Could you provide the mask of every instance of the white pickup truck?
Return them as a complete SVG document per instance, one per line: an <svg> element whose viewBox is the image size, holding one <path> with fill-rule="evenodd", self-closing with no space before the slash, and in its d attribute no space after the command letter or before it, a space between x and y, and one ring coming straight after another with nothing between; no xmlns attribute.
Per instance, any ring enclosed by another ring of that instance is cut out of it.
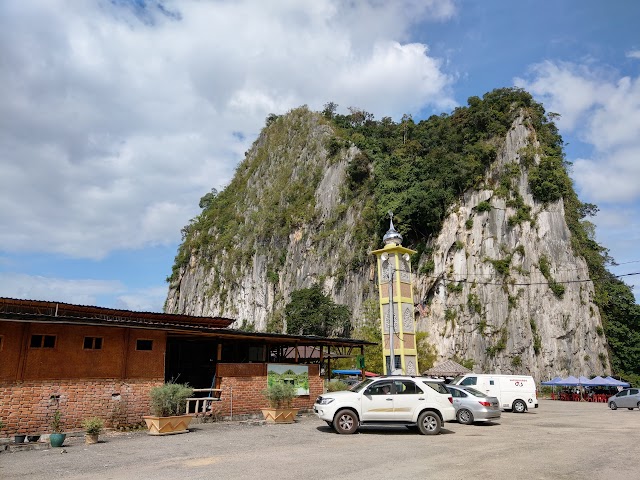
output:
<svg viewBox="0 0 640 480"><path fill-rule="evenodd" d="M388 376L367 379L355 386L351 390L326 393L319 396L314 405L314 412L331 427L341 434L351 434L356 432L360 426L375 426L404 425L410 428L417 426L419 432L426 435L439 434L443 422L455 420L455 412L451 395L441 381L424 377L400 376Z"/></svg>

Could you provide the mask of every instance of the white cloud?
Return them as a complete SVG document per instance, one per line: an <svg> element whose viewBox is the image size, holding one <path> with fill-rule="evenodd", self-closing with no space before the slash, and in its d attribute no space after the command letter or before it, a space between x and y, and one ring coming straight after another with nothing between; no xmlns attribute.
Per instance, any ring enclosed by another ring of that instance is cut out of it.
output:
<svg viewBox="0 0 640 480"><path fill-rule="evenodd" d="M528 90L544 103L546 110L560 113L563 117L557 122L560 128L577 134L581 141L592 146L592 158L569 159L574 161L573 173L578 189L587 199L599 202L632 202L640 197L640 164L638 160L640 153L640 78L616 77L616 72L599 69L591 65L577 65L572 63L548 61L531 67L531 80L516 79L516 84Z"/></svg>
<svg viewBox="0 0 640 480"><path fill-rule="evenodd" d="M586 66L573 64L565 62L557 62L545 61L530 68L531 81L520 78L514 80L515 85L523 87L544 103L546 110L562 114L562 116L557 122L559 128L574 129L587 111L593 107L599 95L600 83L594 79L594 75Z"/></svg>
<svg viewBox="0 0 640 480"><path fill-rule="evenodd" d="M119 281L84 279L64 279L4 272L0 272L0 291L3 297L33 300L54 301L73 304L86 305L102 305L114 308L138 311L148 311L161 312L168 289L167 285L143 288L133 288L125 286ZM104 298L115 299L113 304L109 301L105 302Z"/></svg>
<svg viewBox="0 0 640 480"><path fill-rule="evenodd" d="M0 195L0 249L7 251L44 251L84 258L104 258L110 251L178 242L181 228L198 212L198 197L228 183L243 152L250 146L269 112L280 113L303 104L319 110L326 101L363 108L379 116L415 113L428 105L440 109L454 105L449 88L453 80L442 72L439 60L428 56L427 46L408 42L410 28L418 22L444 20L455 14L454 2L436 0L396 2L343 2L335 0L260 2L163 2L148 2L146 11L113 2L1 2L0 13L0 177L4 180Z"/></svg>
<svg viewBox="0 0 640 480"><path fill-rule="evenodd" d="M621 148L613 151L606 158L594 157L597 159L576 159L573 163L573 176L580 190L588 194L590 198L597 202L631 202L640 196L640 187L637 182L640 177L640 141L639 145L629 148Z"/></svg>
<svg viewBox="0 0 640 480"><path fill-rule="evenodd" d="M111 295L124 292L124 287L120 282L114 281L90 280L73 280L0 272L0 290L4 297L33 300L54 301L83 305L96 305L99 295Z"/></svg>
<svg viewBox="0 0 640 480"><path fill-rule="evenodd" d="M630 58L639 59L640 59L640 50L632 50L626 53L626 57Z"/></svg>
<svg viewBox="0 0 640 480"><path fill-rule="evenodd" d="M134 290L127 294L117 296L117 303L114 307L117 308L135 311L152 312L161 312L167 295L168 286L162 286L160 287L153 287L142 289Z"/></svg>

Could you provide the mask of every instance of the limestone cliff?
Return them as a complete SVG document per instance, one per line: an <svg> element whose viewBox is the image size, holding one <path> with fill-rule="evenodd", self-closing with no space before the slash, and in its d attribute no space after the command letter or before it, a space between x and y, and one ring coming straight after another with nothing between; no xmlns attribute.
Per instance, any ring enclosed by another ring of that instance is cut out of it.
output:
<svg viewBox="0 0 640 480"><path fill-rule="evenodd" d="M593 303L594 291L585 260L573 254L562 201L547 205L536 203L529 190L527 168L521 165L521 152L535 136L520 116L509 131L495 163L487 174L485 185L494 185L498 173L514 164L518 166L513 183L535 221L509 225L509 219L517 215L517 209L490 189L468 191L447 217L440 233L433 244L433 271L441 275L416 276L416 294L427 306L418 323L418 329L428 331L441 356L477 359L483 371L508 373L522 371L522 366L540 379L557 372L589 374L609 370L607 350L598 307ZM482 201L489 204L491 208L483 212L477 210ZM549 287L550 281L563 286L555 292ZM541 271L548 270L547 279Z"/></svg>
<svg viewBox="0 0 640 480"><path fill-rule="evenodd" d="M522 111L499 144L496 157L477 188L469 189L450 207L438 235L428 240L429 250L413 265L418 329L429 332L429 341L436 346L439 360L454 357L472 359L480 370L505 373L529 372L540 380L558 374L610 374L610 365L598 307L593 303L594 291L584 259L573 253L562 200L544 204L535 201L529 186L528 162L540 162L537 154L525 157L526 146L536 145L536 132ZM364 300L378 298L373 257L367 253L380 245L370 194L350 192L347 171L361 153L352 143L342 143L333 125L321 115L301 108L276 119L261 133L237 171L233 182L202 215L185 228L185 239L176 260L165 307L165 312L237 318L236 327L251 324L259 331L282 328L284 308L292 292L319 282L335 301L351 307L355 324L361 320ZM503 182L507 171L512 195L498 195L498 183Z"/></svg>

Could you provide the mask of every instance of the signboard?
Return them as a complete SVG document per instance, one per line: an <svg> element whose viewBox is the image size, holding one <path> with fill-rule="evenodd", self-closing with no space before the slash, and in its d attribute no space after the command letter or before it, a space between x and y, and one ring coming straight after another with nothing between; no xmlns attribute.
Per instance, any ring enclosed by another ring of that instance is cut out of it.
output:
<svg viewBox="0 0 640 480"><path fill-rule="evenodd" d="M280 364L267 364L267 372L268 370L267 382L268 386L280 382L293 384L297 391L297 395L309 395L309 379L308 366Z"/></svg>

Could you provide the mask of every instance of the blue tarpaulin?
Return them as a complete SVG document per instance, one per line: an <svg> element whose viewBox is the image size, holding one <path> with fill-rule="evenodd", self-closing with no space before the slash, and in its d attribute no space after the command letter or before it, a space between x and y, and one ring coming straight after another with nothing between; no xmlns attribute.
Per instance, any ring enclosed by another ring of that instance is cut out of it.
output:
<svg viewBox="0 0 640 480"><path fill-rule="evenodd" d="M361 375L361 370L336 369L331 371L333 372L331 373L338 375ZM377 376L379 375L372 372L365 371L365 376L371 377L372 376Z"/></svg>

